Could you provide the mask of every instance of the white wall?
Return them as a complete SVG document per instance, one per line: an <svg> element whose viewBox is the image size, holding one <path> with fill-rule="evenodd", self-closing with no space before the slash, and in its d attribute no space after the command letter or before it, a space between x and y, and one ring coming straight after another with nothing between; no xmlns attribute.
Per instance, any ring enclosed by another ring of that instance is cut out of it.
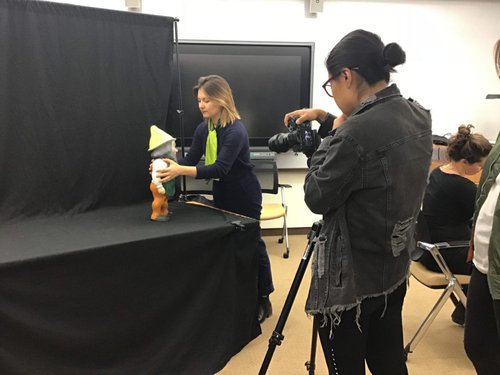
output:
<svg viewBox="0 0 500 375"><path fill-rule="evenodd" d="M407 1L389 0L383 1L325 0L323 12L316 15L307 14L307 0L142 0L142 12L176 17L180 20L178 24L179 38L184 39L265 41L313 41L316 45L313 98L313 105L327 109L334 114L338 114L335 103L322 92L321 85L327 78L324 60L332 47L343 35L357 28L363 28L379 34L385 43L399 42L407 53L407 61L393 77L405 96L411 96L433 112L433 133L442 134L455 132L459 124L471 123L489 139L494 140L500 129L500 100L485 100L486 93L500 94L500 81L496 76L493 59L493 45L500 36L500 0L480 1L434 0ZM293 188L287 190L287 201L290 205L289 212L289 227L308 227L319 217L309 212L303 202L302 185L305 171L285 171L280 174L281 182L293 184ZM126 10L125 0L76 0L60 2L122 10ZM265 223L262 227L280 227L280 221Z"/></svg>

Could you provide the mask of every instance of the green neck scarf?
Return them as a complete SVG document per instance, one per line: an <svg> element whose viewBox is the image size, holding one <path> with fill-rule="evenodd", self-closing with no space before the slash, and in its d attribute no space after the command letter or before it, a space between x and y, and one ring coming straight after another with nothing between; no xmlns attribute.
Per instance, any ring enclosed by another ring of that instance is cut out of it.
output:
<svg viewBox="0 0 500 375"><path fill-rule="evenodd" d="M208 134L206 142L205 159L205 165L209 165L214 164L217 158L217 136L216 129L218 126L217 124L216 126L210 118L207 122L208 128Z"/></svg>

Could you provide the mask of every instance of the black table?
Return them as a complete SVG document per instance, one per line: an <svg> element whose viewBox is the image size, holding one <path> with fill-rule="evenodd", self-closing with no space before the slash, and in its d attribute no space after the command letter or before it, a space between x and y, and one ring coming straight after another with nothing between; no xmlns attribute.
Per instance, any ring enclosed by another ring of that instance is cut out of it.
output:
<svg viewBox="0 0 500 375"><path fill-rule="evenodd" d="M170 204L172 215L170 222L151 222L149 204L127 207L105 208L73 216L41 217L12 221L0 224L0 374L212 374L222 368L232 356L261 332L256 320L258 256L257 251L258 221L208 208L175 202Z"/></svg>

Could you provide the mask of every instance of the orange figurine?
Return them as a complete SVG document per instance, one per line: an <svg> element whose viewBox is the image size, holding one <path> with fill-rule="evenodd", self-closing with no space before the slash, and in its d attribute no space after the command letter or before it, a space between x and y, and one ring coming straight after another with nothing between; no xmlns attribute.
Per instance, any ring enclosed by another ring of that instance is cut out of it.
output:
<svg viewBox="0 0 500 375"><path fill-rule="evenodd" d="M168 167L167 163L162 158L168 158L172 160L176 160L176 156L175 139L167 133L156 126L152 124L149 146L149 151L152 159L151 174L152 177L150 187L153 196L151 220L156 221L165 221L169 220L168 197L175 195L175 179L162 184L156 175L157 171Z"/></svg>

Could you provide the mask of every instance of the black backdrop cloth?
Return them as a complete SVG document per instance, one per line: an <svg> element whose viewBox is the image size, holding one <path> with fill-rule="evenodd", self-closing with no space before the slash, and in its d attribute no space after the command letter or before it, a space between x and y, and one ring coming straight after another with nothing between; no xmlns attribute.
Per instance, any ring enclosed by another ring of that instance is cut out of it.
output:
<svg viewBox="0 0 500 375"><path fill-rule="evenodd" d="M142 204L125 207L111 207L67 217L34 218L10 222L0 227L0 374L134 374L165 374L208 375L220 370L234 354L261 332L256 317L258 256L257 251L258 221L208 208L174 202L170 205L172 216L169 222L149 222L150 205ZM240 220L244 227L242 232L233 222Z"/></svg>
<svg viewBox="0 0 500 375"><path fill-rule="evenodd" d="M174 40L173 31L174 18L54 3L44 1L0 0L0 221L19 216L32 216L40 214L78 213L101 207L134 204L149 199L148 179L150 125L154 124L164 129L172 85Z"/></svg>
<svg viewBox="0 0 500 375"><path fill-rule="evenodd" d="M172 87L175 18L108 10L42 1L0 0L0 374L107 374L212 374L261 331L256 319L258 221L203 208L172 202L172 220L166 223L151 222L148 142L152 123L165 129ZM247 230L239 231L229 222L235 218L243 222Z"/></svg>

